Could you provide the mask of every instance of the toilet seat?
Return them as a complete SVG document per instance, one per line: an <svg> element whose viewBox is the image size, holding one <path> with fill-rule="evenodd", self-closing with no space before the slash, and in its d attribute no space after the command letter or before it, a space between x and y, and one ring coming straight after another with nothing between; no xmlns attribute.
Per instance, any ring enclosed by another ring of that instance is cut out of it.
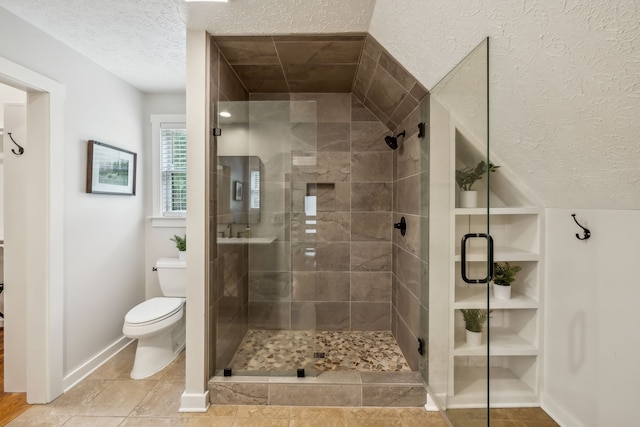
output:
<svg viewBox="0 0 640 427"><path fill-rule="evenodd" d="M184 302L184 298L156 297L145 301L132 308L125 316L125 324L131 326L138 327L160 322L161 321L172 316L182 309Z"/></svg>

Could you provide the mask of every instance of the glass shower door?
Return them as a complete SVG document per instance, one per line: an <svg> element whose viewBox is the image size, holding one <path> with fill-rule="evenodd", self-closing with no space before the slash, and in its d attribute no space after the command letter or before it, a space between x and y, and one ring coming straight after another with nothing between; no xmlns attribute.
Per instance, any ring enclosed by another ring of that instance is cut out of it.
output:
<svg viewBox="0 0 640 427"><path fill-rule="evenodd" d="M310 376L315 374L314 364L317 353L315 304L296 301L294 294L294 280L297 286L314 287L317 248L315 231L316 189L316 120L315 102L275 101L252 101L248 102L220 102L218 106L221 135L218 139L217 169L218 183L218 252L222 257L222 294L231 298L233 306L240 306L233 316L222 316L217 323L217 341L220 347L228 349L228 364L234 375L265 375ZM222 314L229 308L220 303L218 312Z"/></svg>
<svg viewBox="0 0 640 427"><path fill-rule="evenodd" d="M488 98L489 94L488 63L489 44L487 38L432 89L430 97L430 209L429 334L428 384L431 396L455 426L489 425L490 377L490 329L489 284L492 274L493 243L489 226L489 178L492 170L489 154Z"/></svg>

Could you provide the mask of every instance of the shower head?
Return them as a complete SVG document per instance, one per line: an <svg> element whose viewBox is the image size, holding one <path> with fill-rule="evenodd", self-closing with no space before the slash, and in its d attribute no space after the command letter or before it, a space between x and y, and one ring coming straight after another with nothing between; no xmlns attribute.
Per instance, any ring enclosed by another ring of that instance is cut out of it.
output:
<svg viewBox="0 0 640 427"><path fill-rule="evenodd" d="M394 150L398 148L399 147L398 140L398 139L401 135L404 139L405 134L404 130L394 137L389 135L385 137L385 141L388 146L392 149Z"/></svg>

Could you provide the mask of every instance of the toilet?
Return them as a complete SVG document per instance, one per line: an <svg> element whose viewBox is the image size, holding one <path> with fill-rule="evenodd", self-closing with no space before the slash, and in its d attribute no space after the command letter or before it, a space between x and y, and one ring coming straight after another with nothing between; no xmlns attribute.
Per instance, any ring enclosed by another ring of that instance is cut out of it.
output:
<svg viewBox="0 0 640 427"><path fill-rule="evenodd" d="M127 337L138 341L133 368L131 372L131 378L136 379L146 378L160 371L172 362L185 346L185 317L186 277L186 262L177 258L163 258L155 262L161 289L164 296L152 298L141 303L134 307L126 314L122 333Z"/></svg>

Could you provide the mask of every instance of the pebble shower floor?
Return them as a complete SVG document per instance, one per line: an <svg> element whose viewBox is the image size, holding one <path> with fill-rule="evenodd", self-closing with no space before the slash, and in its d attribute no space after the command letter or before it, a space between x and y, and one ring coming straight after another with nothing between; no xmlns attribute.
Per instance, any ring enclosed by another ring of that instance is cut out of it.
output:
<svg viewBox="0 0 640 427"><path fill-rule="evenodd" d="M272 371L294 369L298 367L314 368L319 371L345 370L389 372L412 371L390 331L303 331L249 330L243 340L230 364L231 370ZM325 357L318 357L318 352Z"/></svg>

